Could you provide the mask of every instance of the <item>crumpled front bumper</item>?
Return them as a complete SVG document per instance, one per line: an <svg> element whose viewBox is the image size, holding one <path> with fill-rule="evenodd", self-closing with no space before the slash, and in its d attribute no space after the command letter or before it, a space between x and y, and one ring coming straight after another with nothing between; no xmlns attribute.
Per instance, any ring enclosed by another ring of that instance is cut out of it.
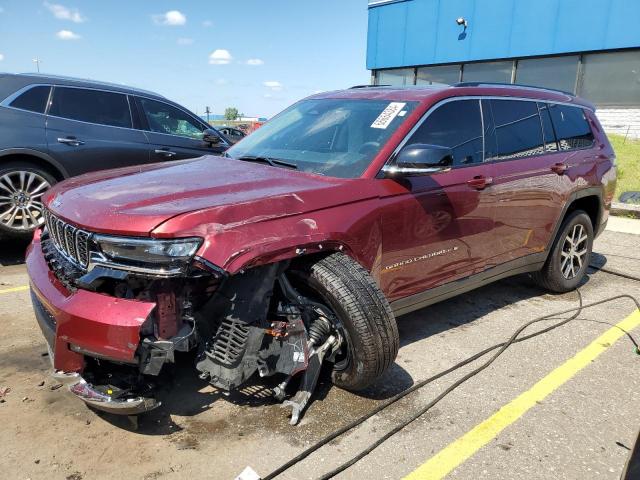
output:
<svg viewBox="0 0 640 480"><path fill-rule="evenodd" d="M154 398L141 396L121 398L106 393L88 383L84 379L80 379L80 381L70 386L68 390L89 405L98 410L118 415L135 415L147 412L159 407L162 404Z"/></svg>
<svg viewBox="0 0 640 480"><path fill-rule="evenodd" d="M81 372L84 367L84 355L126 363L137 363L136 351L140 342L140 329L155 307L156 303L117 298L81 289L73 292L64 287L49 268L42 253L39 233L37 232L27 251L26 263L30 281L34 311L40 327L50 347L54 369L66 372Z"/></svg>

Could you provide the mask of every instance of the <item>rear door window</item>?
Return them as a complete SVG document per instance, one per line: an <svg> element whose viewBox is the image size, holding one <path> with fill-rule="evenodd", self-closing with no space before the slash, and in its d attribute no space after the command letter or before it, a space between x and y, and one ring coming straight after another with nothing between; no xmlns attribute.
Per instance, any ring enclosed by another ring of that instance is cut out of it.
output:
<svg viewBox="0 0 640 480"><path fill-rule="evenodd" d="M165 103L141 97L140 103L149 126L149 130L159 133L189 137L196 139L201 139L204 127L184 111Z"/></svg>
<svg viewBox="0 0 640 480"><path fill-rule="evenodd" d="M587 148L593 146L594 138L591 129L582 108L555 104L549 104L549 108L560 151Z"/></svg>
<svg viewBox="0 0 640 480"><path fill-rule="evenodd" d="M494 139L486 143L494 146L495 152L488 150L485 160L506 160L544 154L542 127L536 102L512 100L489 100L492 115Z"/></svg>
<svg viewBox="0 0 640 480"><path fill-rule="evenodd" d="M11 107L38 113L45 113L47 102L48 101L51 87L49 86L35 86L24 92L12 101L10 105Z"/></svg>
<svg viewBox="0 0 640 480"><path fill-rule="evenodd" d="M482 122L480 110L480 102L476 100L457 100L445 104L439 107L431 114L427 118L411 137L406 146L417 144L430 144L450 148L453 153L455 167L483 162L483 141Z"/></svg>
<svg viewBox="0 0 640 480"><path fill-rule="evenodd" d="M64 87L55 87L51 107L48 114L55 116L68 119L103 125L130 128L132 127L131 115L126 95L118 93L95 90Z"/></svg>
<svg viewBox="0 0 640 480"><path fill-rule="evenodd" d="M538 103L539 110L543 127L543 132L545 144L545 150L553 152L554 151L558 151L558 146L549 110L548 104L544 103Z"/></svg>

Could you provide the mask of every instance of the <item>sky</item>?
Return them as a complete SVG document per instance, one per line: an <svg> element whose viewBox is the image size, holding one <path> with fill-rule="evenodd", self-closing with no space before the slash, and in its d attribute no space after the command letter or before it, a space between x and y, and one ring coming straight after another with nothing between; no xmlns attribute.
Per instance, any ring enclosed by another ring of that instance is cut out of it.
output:
<svg viewBox="0 0 640 480"><path fill-rule="evenodd" d="M365 66L366 56L367 0L212 0L206 1L82 0L0 0L0 72L24 73L36 71L35 57L41 59L40 72L106 81L147 89L162 94L201 115L207 105L215 113L223 113L226 107L234 107L247 116L271 116L298 100L316 92L369 83L370 75Z"/></svg>

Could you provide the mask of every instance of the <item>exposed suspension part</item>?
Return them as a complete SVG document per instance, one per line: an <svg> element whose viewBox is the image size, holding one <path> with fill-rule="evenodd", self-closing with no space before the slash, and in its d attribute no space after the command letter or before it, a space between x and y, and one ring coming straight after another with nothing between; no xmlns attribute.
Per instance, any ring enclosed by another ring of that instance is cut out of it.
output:
<svg viewBox="0 0 640 480"><path fill-rule="evenodd" d="M328 339L332 332L332 325L329 319L325 317L323 312L316 308L314 308L314 312L319 316L312 321L309 327L308 332L309 339L312 345L317 346L321 345Z"/></svg>

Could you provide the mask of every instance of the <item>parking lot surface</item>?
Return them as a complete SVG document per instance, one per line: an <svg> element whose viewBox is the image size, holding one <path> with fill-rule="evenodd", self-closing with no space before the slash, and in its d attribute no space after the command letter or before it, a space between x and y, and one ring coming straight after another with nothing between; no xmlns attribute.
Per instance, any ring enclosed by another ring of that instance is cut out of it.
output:
<svg viewBox="0 0 640 480"><path fill-rule="evenodd" d="M248 465L263 476L325 435L374 408L389 397L491 345L505 341L520 326L535 317L578 306L578 292L550 296L534 286L526 276L510 278L398 319L402 347L395 364L383 379L359 396L331 387L326 375L300 426L289 426L287 412L270 398L270 384L257 383L228 396L200 381L186 358L178 367L172 392L162 392L163 407L140 419L137 431L126 419L93 413L50 376L46 347L32 314L22 253L24 245L3 241L0 251L0 389L11 389L0 400L0 423L3 432L0 448L0 471L3 479L142 478L146 479L199 478L232 479ZM633 302L624 299L584 310L577 319L555 330L510 347L496 362L448 395L431 410L337 477L352 479L440 478L473 479L535 479L618 478L640 427L640 358L628 336L611 326L626 319L629 329L639 323ZM313 479L345 462L425 404L480 363L476 362L424 387L318 451L279 477L291 479ZM596 242L592 263L613 271L640 277L640 236L609 229ZM624 293L640 298L640 282L592 269L579 291L585 304ZM625 232L637 231L636 224L624 225ZM553 322L549 321L531 327L531 332ZM640 328L630 334L640 337Z"/></svg>

